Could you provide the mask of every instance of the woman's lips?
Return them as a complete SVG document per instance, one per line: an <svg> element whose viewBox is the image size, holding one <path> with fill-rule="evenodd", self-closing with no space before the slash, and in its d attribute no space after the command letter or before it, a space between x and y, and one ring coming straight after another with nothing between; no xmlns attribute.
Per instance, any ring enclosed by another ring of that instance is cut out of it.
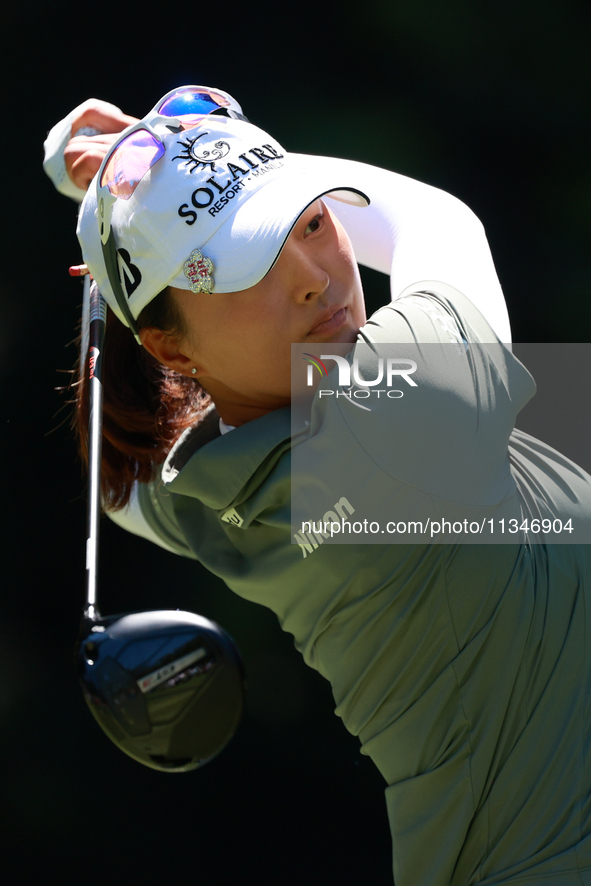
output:
<svg viewBox="0 0 591 886"><path fill-rule="evenodd" d="M333 314L328 316L327 319L321 321L313 328L309 331L308 336L317 335L329 335L340 329L347 321L347 311L345 307L336 310Z"/></svg>

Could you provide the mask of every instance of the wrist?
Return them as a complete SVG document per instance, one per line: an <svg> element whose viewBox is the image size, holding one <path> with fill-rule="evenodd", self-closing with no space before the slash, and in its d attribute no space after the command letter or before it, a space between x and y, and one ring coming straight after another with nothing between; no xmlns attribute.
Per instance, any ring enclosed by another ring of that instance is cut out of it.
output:
<svg viewBox="0 0 591 886"><path fill-rule="evenodd" d="M76 133L72 133L72 123L88 108L96 104L96 99L88 99L73 110L50 130L44 143L44 149L45 157L43 165L45 171L58 191L76 201L81 202L85 195L85 190L77 187L68 175L64 159L64 149L72 137L77 134L84 135L97 134L98 130L86 126L79 129ZM120 114L120 110L113 105L109 105L113 111Z"/></svg>

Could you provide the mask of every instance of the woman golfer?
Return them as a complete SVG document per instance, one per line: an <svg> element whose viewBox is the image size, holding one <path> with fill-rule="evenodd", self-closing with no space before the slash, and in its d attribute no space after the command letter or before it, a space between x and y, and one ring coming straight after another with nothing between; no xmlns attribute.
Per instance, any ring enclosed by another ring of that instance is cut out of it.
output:
<svg viewBox="0 0 591 886"><path fill-rule="evenodd" d="M396 886L542 885L591 884L589 634L591 477L550 447L514 429L517 413L535 392L532 377L503 344L510 340L505 306L482 227L465 205L441 191L387 171L354 162L289 154L277 141L245 120L238 103L221 91L187 87L167 94L141 122L92 102L73 113L48 139L49 172L73 194L89 185L78 223L84 259L112 311L105 347L105 441L102 477L105 507L117 522L175 552L196 558L240 595L273 609L308 663L331 682L338 714L385 777ZM367 320L357 262L390 274L392 301ZM63 141L86 124L110 133L129 126L121 136L76 136L65 148L70 178L55 171L63 159ZM317 393L300 409L300 391ZM292 410L292 375L299 394ZM292 365L291 343L300 343Z"/></svg>

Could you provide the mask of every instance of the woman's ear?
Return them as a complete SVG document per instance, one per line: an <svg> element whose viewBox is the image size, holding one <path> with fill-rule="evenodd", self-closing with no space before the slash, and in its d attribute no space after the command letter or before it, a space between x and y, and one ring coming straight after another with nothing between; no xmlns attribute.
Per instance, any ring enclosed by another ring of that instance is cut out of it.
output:
<svg viewBox="0 0 591 886"><path fill-rule="evenodd" d="M143 327L139 333L142 344L151 355L159 362L175 372L191 377L195 377L193 360L183 352L182 345L177 338L154 327Z"/></svg>

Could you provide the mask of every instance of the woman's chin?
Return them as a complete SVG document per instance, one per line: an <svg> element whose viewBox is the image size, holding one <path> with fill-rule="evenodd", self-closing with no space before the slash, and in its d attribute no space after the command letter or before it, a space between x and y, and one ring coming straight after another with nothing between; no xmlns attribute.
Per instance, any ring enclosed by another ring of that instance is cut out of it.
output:
<svg viewBox="0 0 591 886"><path fill-rule="evenodd" d="M336 343L351 344L356 342L359 332L358 327L353 329L345 329L341 330L339 334L335 335L335 337L330 339L331 342Z"/></svg>

